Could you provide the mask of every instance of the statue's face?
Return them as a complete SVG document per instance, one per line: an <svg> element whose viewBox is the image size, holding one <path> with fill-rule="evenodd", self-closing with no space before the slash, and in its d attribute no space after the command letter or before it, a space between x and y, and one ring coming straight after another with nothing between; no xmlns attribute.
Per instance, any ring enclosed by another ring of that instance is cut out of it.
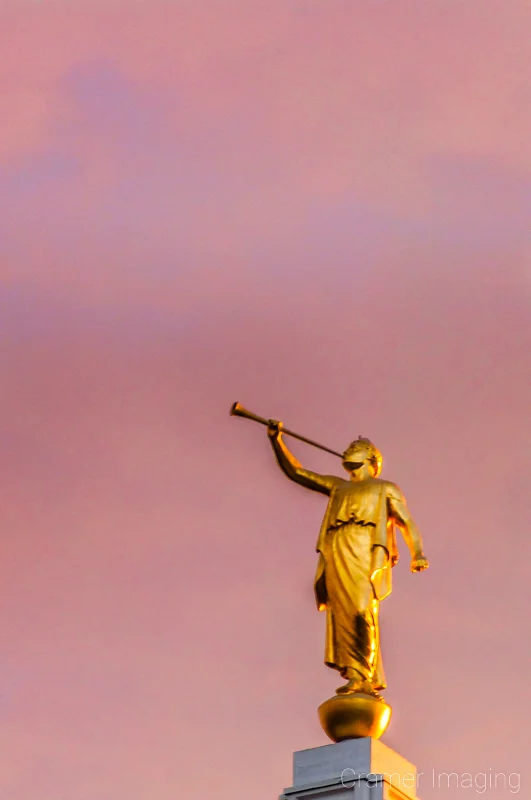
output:
<svg viewBox="0 0 531 800"><path fill-rule="evenodd" d="M343 465L346 470L351 473L357 472L363 465L368 463L370 459L368 449L364 446L361 446L350 449L343 459Z"/></svg>

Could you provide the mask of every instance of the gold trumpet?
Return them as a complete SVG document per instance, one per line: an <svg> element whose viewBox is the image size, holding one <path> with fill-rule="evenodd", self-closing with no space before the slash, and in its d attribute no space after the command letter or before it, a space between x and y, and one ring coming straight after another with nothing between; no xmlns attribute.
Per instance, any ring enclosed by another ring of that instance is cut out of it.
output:
<svg viewBox="0 0 531 800"><path fill-rule="evenodd" d="M259 416L256 414L245 409L240 403L236 402L231 406L230 415L243 417L249 419L265 426L269 426L270 420ZM317 448L341 458L343 457L343 454L333 450L297 433L282 427L282 433Z"/></svg>

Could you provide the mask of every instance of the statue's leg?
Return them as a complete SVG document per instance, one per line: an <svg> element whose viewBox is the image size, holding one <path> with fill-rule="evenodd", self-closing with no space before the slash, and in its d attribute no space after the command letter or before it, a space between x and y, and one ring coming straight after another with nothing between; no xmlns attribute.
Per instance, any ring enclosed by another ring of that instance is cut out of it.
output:
<svg viewBox="0 0 531 800"><path fill-rule="evenodd" d="M354 618L350 663L340 672L347 680L347 684L336 690L338 694L361 692L378 697L377 686L377 670L379 655L378 601L372 596L366 606L359 608Z"/></svg>
<svg viewBox="0 0 531 800"><path fill-rule="evenodd" d="M327 610L327 636L325 664L338 670L347 681L346 685L338 689L339 693L364 692L374 694L372 683L378 651L377 620L374 589L371 580L372 543L370 529L351 523L336 531L331 540L326 562Z"/></svg>

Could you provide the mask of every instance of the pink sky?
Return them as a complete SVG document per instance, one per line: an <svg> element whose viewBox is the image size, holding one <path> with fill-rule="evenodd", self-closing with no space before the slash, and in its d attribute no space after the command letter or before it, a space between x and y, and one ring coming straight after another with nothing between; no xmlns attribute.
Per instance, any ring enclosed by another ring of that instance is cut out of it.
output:
<svg viewBox="0 0 531 800"><path fill-rule="evenodd" d="M385 741L426 773L418 794L425 800L467 800L474 790L433 788L431 771L521 773L521 797L529 794L529 608L527 482L530 464L531 116L530 5L522 0L364 0L108 2L0 0L0 98L0 303L2 394L0 601L0 796L6 800L270 800L291 783L291 752L328 743L317 722L316 708L338 685L337 675L323 666L324 617L313 610L312 581L323 500L290 484L276 471L263 428L227 416L234 399L339 450L360 433L372 437L385 454L384 476L401 484L424 538L432 570L412 577L404 544L393 596L382 606L385 662L394 717ZM293 449L309 468L340 471L337 460L300 445ZM508 791L487 791L489 800L513 797Z"/></svg>

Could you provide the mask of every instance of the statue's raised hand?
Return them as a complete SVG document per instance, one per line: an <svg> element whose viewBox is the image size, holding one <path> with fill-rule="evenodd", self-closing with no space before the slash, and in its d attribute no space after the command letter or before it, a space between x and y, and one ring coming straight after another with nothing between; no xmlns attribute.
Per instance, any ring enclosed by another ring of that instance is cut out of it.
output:
<svg viewBox="0 0 531 800"><path fill-rule="evenodd" d="M278 437L282 430L283 424L281 421L271 420L271 418L268 422L267 432L269 437L273 439Z"/></svg>

